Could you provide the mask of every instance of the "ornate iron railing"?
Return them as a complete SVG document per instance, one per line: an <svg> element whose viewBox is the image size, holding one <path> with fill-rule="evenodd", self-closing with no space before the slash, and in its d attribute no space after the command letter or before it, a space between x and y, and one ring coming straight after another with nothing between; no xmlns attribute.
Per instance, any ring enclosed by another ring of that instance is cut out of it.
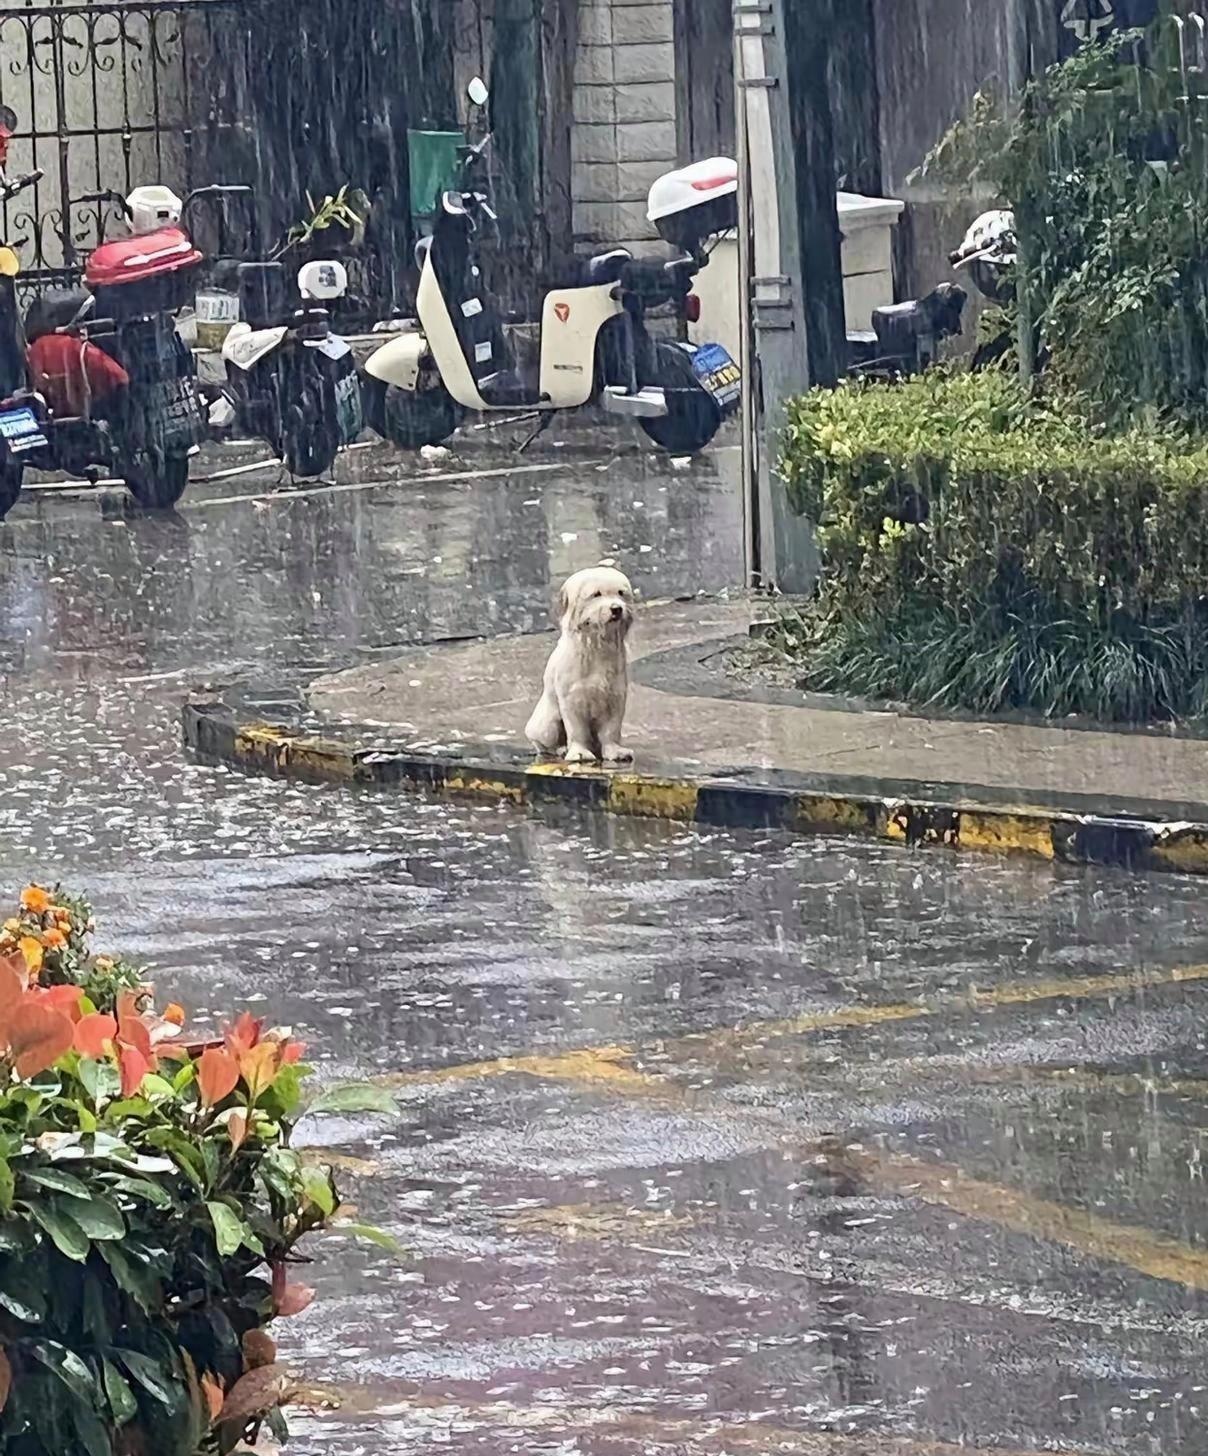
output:
<svg viewBox="0 0 1208 1456"><path fill-rule="evenodd" d="M224 47L238 42L250 0L131 0L127 3L30 3L0 5L0 101L16 111L19 126L10 151L10 174L43 169L43 180L0 211L4 242L19 249L28 285L74 281L86 256L114 222L111 208L77 201L82 195L108 188L125 192L142 183L163 182L181 193L196 184L197 128L226 129L239 124L238 118L225 113L222 91L204 90L215 34L222 32Z"/></svg>

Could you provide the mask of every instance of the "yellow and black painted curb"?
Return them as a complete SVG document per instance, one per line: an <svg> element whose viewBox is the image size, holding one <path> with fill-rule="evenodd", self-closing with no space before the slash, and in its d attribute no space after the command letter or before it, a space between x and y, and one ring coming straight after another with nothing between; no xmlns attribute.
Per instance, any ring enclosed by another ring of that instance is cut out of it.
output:
<svg viewBox="0 0 1208 1456"><path fill-rule="evenodd" d="M1000 855L1024 855L1060 863L1208 875L1208 811L1198 821L1169 813L1174 806L1136 804L1134 813L1096 812L1085 799L1024 806L1002 790L770 772L693 773L680 765L649 773L539 763L486 748L434 753L321 736L293 724L266 721L220 701L191 701L183 709L184 744L206 760L226 763L252 772L307 781L426 790L441 795L537 807L562 804L617 814L737 829L778 829L803 834L858 837L913 846L935 846Z"/></svg>

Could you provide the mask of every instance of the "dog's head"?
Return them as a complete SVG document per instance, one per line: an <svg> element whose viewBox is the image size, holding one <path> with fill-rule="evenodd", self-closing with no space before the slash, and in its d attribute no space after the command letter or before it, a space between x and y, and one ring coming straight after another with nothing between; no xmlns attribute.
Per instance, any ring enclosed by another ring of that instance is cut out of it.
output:
<svg viewBox="0 0 1208 1456"><path fill-rule="evenodd" d="M623 639L628 634L634 616L634 593L628 577L612 567L598 567L581 571L570 577L562 587L559 600L559 613L562 627L565 631L615 635Z"/></svg>

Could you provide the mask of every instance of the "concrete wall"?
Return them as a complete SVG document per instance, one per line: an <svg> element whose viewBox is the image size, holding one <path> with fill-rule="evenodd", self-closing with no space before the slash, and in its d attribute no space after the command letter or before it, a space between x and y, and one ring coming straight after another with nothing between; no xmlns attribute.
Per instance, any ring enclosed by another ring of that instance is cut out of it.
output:
<svg viewBox="0 0 1208 1456"><path fill-rule="evenodd" d="M677 135L673 0L581 0L572 141L572 189L576 248L582 252L619 244L646 251L657 234L645 219L647 193L653 180L677 164Z"/></svg>

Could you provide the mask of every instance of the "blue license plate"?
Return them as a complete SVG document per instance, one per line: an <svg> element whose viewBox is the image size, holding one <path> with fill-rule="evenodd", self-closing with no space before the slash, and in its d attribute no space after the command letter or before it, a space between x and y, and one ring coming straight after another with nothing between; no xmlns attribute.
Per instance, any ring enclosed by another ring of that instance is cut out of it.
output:
<svg viewBox="0 0 1208 1456"><path fill-rule="evenodd" d="M739 405L741 390L741 373L738 365L723 346L716 344L708 344L698 347L693 357L693 369L701 385L716 401L723 411L729 411Z"/></svg>
<svg viewBox="0 0 1208 1456"><path fill-rule="evenodd" d="M17 454L44 446L47 442L38 419L30 407L22 407L0 411L0 436L10 453Z"/></svg>

